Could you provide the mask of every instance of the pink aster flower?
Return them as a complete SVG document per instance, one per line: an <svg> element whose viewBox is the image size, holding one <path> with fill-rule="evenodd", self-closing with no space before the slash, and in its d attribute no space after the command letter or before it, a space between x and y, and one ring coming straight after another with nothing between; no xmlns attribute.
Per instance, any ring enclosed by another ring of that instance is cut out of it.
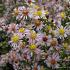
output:
<svg viewBox="0 0 70 70"><path fill-rule="evenodd" d="M47 59L45 60L45 64L46 63L48 67L57 68L59 67L58 61L60 60L59 55L58 53L53 53L53 55L49 55Z"/></svg>

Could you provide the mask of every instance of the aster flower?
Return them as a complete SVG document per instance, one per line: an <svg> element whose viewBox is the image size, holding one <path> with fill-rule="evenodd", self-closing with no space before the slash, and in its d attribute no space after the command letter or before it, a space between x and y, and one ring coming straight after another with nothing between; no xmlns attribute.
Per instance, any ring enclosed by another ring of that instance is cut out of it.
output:
<svg viewBox="0 0 70 70"><path fill-rule="evenodd" d="M40 31L44 26L43 22L39 21L41 20L36 19L32 22L33 24L32 25L33 29L37 30L35 31Z"/></svg>
<svg viewBox="0 0 70 70"><path fill-rule="evenodd" d="M19 37L17 34L14 34L11 39L11 41L9 41L9 45L10 43L12 47L13 46L15 48L19 47L18 44L20 38Z"/></svg>
<svg viewBox="0 0 70 70"><path fill-rule="evenodd" d="M33 29L32 32L31 30L27 36L28 39L29 37L29 43L35 43L35 42L41 43L42 38L43 36L43 34L41 33L36 33ZM40 42L39 42L39 41L40 41Z"/></svg>
<svg viewBox="0 0 70 70"><path fill-rule="evenodd" d="M59 59L59 54L57 53L53 53L53 54L48 56L48 57L45 61L48 67L56 68L60 67L59 66L58 62L60 58Z"/></svg>
<svg viewBox="0 0 70 70"><path fill-rule="evenodd" d="M15 18L20 20L24 18L24 19L27 18L29 12L28 8L24 7L25 6L22 6L15 8L13 14L13 15L17 17Z"/></svg>
<svg viewBox="0 0 70 70"><path fill-rule="evenodd" d="M56 35L62 37L67 37L68 33L67 35L68 30L64 27L63 29L62 25L59 29L58 27L56 31L56 34L58 30L59 33Z"/></svg>
<svg viewBox="0 0 70 70"><path fill-rule="evenodd" d="M30 58L32 58L34 56L36 60L37 61L39 61L41 53L41 50L37 47L39 46L33 43L32 44L31 43L29 47L28 45L28 51L26 52ZM25 51L24 50L24 52L25 52ZM34 55L34 54L35 54L36 55ZM35 56L36 56L37 57L35 57ZM31 60L31 59L30 59L30 60Z"/></svg>

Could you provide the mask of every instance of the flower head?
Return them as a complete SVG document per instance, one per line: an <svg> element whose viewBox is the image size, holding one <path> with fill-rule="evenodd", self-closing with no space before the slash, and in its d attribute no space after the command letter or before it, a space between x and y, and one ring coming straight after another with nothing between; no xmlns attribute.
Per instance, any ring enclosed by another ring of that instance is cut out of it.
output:
<svg viewBox="0 0 70 70"><path fill-rule="evenodd" d="M20 28L19 31L21 33L23 33L25 30L25 28Z"/></svg>
<svg viewBox="0 0 70 70"><path fill-rule="evenodd" d="M64 35L65 30L62 28L60 28L59 31L60 34L63 35Z"/></svg>
<svg viewBox="0 0 70 70"><path fill-rule="evenodd" d="M26 8L24 11L23 9L23 15L26 16L27 16L29 12L28 11Z"/></svg>
<svg viewBox="0 0 70 70"><path fill-rule="evenodd" d="M30 39L35 39L37 35L35 31L31 31L30 37L32 38Z"/></svg>
<svg viewBox="0 0 70 70"><path fill-rule="evenodd" d="M17 35L13 35L11 39L14 43L15 41L15 43L19 41L19 36Z"/></svg>
<svg viewBox="0 0 70 70"><path fill-rule="evenodd" d="M19 13L18 9L16 7L14 10L14 15L16 15L16 17Z"/></svg>
<svg viewBox="0 0 70 70"><path fill-rule="evenodd" d="M38 16L41 16L42 15L42 11L38 11L36 12Z"/></svg>
<svg viewBox="0 0 70 70"><path fill-rule="evenodd" d="M35 20L35 24L36 26L40 26L41 24L40 20Z"/></svg>
<svg viewBox="0 0 70 70"><path fill-rule="evenodd" d="M36 49L36 45L34 44L32 44L28 47L32 50Z"/></svg>
<svg viewBox="0 0 70 70"><path fill-rule="evenodd" d="M65 12L61 12L60 15L62 18L65 18Z"/></svg>

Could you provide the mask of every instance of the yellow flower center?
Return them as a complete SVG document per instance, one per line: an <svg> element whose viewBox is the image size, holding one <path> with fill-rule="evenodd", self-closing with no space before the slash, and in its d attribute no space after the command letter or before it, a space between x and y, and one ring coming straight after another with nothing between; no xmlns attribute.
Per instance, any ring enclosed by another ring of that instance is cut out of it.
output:
<svg viewBox="0 0 70 70"><path fill-rule="evenodd" d="M61 12L60 15L62 18L65 18L65 13L63 12Z"/></svg>
<svg viewBox="0 0 70 70"><path fill-rule="evenodd" d="M18 9L16 7L14 10L14 15L16 15L16 17L19 13Z"/></svg>
<svg viewBox="0 0 70 70"><path fill-rule="evenodd" d="M32 44L28 47L32 50L36 49L36 45L34 44Z"/></svg>
<svg viewBox="0 0 70 70"><path fill-rule="evenodd" d="M31 31L31 33L30 37L33 39L35 39L37 35L35 31Z"/></svg>
<svg viewBox="0 0 70 70"><path fill-rule="evenodd" d="M21 28L20 27L19 32L23 33L25 30L25 28Z"/></svg>
<svg viewBox="0 0 70 70"><path fill-rule="evenodd" d="M46 29L51 30L51 26L50 25L46 27L48 28Z"/></svg>
<svg viewBox="0 0 70 70"><path fill-rule="evenodd" d="M63 45L65 49L66 48L67 50L68 46L68 43L64 43Z"/></svg>
<svg viewBox="0 0 70 70"><path fill-rule="evenodd" d="M37 11L37 15L40 16L42 15L42 11Z"/></svg>
<svg viewBox="0 0 70 70"><path fill-rule="evenodd" d="M19 41L19 36L18 35L14 35L11 39L12 41L16 43L17 42Z"/></svg>
<svg viewBox="0 0 70 70"><path fill-rule="evenodd" d="M63 47L67 50L70 50L70 46L69 48L68 43L63 43Z"/></svg>
<svg viewBox="0 0 70 70"><path fill-rule="evenodd" d="M62 27L61 29L60 27L59 32L62 36L63 35L65 31Z"/></svg>

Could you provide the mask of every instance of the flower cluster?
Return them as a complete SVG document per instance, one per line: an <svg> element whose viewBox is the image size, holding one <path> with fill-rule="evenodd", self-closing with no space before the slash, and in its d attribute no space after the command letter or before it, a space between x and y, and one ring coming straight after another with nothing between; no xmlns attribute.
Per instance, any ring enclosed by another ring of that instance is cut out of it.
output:
<svg viewBox="0 0 70 70"><path fill-rule="evenodd" d="M4 25L5 26L1 25L1 26L4 31L6 31L9 38L8 43L12 48L9 52L8 56L9 56L8 60L10 64L12 64L15 70L46 70L46 68L51 68L53 69L58 68L62 65L59 63L63 60L68 60L70 55L69 53L70 51L70 13L67 13L69 9L68 2L63 1L63 5L61 1L62 0L48 0L44 1L42 0L38 0L38 2L35 1L37 0L25 0L25 4L27 5L21 6L21 5L14 8L12 12L13 17L15 17L15 22L14 22L10 24Z"/></svg>

